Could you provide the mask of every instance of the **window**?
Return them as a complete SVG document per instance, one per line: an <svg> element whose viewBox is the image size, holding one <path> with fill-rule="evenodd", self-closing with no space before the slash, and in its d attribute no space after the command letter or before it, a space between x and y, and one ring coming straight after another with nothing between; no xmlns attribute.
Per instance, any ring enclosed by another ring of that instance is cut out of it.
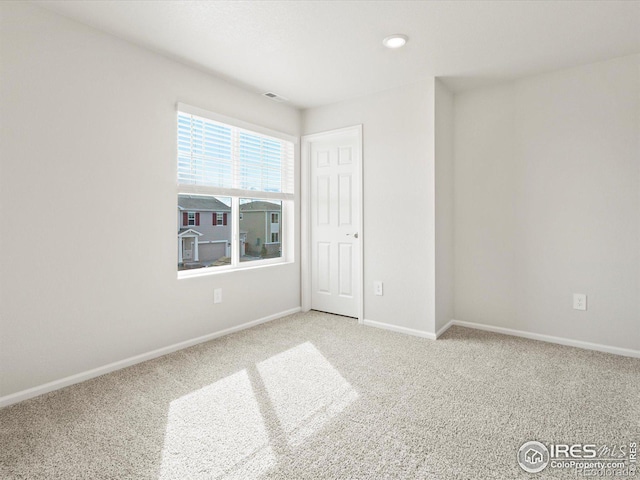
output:
<svg viewBox="0 0 640 480"><path fill-rule="evenodd" d="M213 267L219 270L223 267L230 269L262 264L277 263L293 259L292 241L285 241L293 237L294 183L294 138L185 105L178 103L177 126L178 166L177 170L178 192L178 208L183 214L182 226L192 230L178 229L179 242L178 270L188 270Z"/></svg>
<svg viewBox="0 0 640 480"><path fill-rule="evenodd" d="M214 212L212 216L212 225L217 226L227 226L228 224L228 212Z"/></svg>
<svg viewBox="0 0 640 480"><path fill-rule="evenodd" d="M279 243L280 235L280 212L271 212L268 216L270 220L270 226L269 224L268 234L267 238L269 238L269 243L276 244L274 243Z"/></svg>

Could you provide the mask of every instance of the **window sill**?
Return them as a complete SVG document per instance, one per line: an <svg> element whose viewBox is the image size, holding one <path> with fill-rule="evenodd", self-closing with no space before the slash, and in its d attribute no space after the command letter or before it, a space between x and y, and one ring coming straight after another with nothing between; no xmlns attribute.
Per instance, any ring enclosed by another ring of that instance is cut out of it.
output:
<svg viewBox="0 0 640 480"><path fill-rule="evenodd" d="M243 272L243 271L260 269L277 266L290 265L296 263L293 261L287 261L283 259L269 259L265 260L259 260L248 262L244 262L235 267L229 266L210 267L188 270L177 271L177 276L178 280L208 276L236 272Z"/></svg>

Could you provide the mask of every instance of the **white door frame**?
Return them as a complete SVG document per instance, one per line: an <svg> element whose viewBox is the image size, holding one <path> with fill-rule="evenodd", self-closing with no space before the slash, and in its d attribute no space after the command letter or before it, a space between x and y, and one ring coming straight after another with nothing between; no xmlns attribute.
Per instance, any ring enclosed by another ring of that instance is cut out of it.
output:
<svg viewBox="0 0 640 480"><path fill-rule="evenodd" d="M342 135L346 133L356 133L360 148L355 160L359 178L359 189L360 193L359 204L360 215L358 228L360 245L359 264L359 296L357 300L358 308L358 323L363 324L364 320L364 233L363 225L364 213L363 166L363 141L362 124L354 126L302 136L301 167L301 303L302 311L309 311L311 307L311 205L310 195L311 191L311 151L310 144L315 140L335 135Z"/></svg>

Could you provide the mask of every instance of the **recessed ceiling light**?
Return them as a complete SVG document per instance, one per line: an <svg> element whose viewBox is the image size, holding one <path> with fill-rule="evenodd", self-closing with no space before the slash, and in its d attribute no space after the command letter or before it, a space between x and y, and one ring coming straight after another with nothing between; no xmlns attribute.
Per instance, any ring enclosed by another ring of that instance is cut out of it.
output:
<svg viewBox="0 0 640 480"><path fill-rule="evenodd" d="M387 47L392 49L399 48L403 46L407 43L408 37L402 34L394 34L386 37L383 41L383 45Z"/></svg>

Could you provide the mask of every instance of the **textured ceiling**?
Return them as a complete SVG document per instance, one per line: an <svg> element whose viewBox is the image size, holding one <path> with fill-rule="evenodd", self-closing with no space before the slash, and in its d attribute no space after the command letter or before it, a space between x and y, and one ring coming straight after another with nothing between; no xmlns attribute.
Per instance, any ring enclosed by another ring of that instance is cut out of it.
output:
<svg viewBox="0 0 640 480"><path fill-rule="evenodd" d="M35 3L259 92L272 91L289 99L291 104L303 108L331 103L419 81L431 76L441 76L454 91L640 52L640 1L488 1L482 2L446 1L103 1L52 0ZM392 33L403 33L409 35L409 43L400 50L388 50L381 45L382 38Z"/></svg>

